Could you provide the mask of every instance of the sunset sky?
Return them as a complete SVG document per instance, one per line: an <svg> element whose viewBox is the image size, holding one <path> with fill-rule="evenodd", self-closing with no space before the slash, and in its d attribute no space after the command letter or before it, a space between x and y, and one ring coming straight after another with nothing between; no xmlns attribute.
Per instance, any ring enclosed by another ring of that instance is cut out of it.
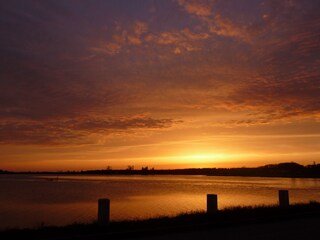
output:
<svg viewBox="0 0 320 240"><path fill-rule="evenodd" d="M103 169L110 165L113 169L122 169L132 164L137 169L146 166L157 168L248 167L281 162L294 161L305 165L320 161L320 0L90 0L2 0L0 7L0 169L17 171L30 170L70 170Z"/></svg>

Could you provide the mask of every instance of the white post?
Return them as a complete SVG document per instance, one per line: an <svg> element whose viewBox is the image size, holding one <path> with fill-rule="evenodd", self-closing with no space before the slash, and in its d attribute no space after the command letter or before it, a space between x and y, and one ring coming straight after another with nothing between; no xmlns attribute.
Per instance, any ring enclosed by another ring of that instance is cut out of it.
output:
<svg viewBox="0 0 320 240"><path fill-rule="evenodd" d="M207 213L210 214L216 213L218 210L218 198L217 200L218 196L215 194L207 194Z"/></svg>
<svg viewBox="0 0 320 240"><path fill-rule="evenodd" d="M99 199L98 202L98 225L103 226L108 224L110 220L110 200L108 199Z"/></svg>
<svg viewBox="0 0 320 240"><path fill-rule="evenodd" d="M289 207L289 194L288 190L279 190L279 207L284 208Z"/></svg>

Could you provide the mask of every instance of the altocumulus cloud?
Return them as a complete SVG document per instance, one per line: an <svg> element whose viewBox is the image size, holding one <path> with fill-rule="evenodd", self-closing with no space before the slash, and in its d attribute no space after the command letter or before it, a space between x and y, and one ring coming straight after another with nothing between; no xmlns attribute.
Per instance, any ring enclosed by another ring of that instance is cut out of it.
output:
<svg viewBox="0 0 320 240"><path fill-rule="evenodd" d="M98 142L102 138L114 133L120 133L125 134L129 131L148 130L154 130L171 127L172 125L182 122L169 119L156 119L142 115L138 116L100 119L98 118L84 118L55 121L4 121L0 123L0 144L25 144L56 145L93 144Z"/></svg>
<svg viewBox="0 0 320 240"><path fill-rule="evenodd" d="M210 118L222 111L235 113L235 119L226 123L250 125L272 123L278 121L291 121L309 118L318 122L320 105L319 95L320 77L319 63L320 49L320 33L319 0L304 1L290 0L243 1L240 5L238 0L206 0L148 1L138 6L129 1L78 1L75 5L73 1L1 1L0 16L1 32L0 57L0 140L2 144L42 144L93 143L100 136L146 129L158 130L182 123L176 119L193 116L203 109ZM249 113L245 118L236 115L239 111Z"/></svg>

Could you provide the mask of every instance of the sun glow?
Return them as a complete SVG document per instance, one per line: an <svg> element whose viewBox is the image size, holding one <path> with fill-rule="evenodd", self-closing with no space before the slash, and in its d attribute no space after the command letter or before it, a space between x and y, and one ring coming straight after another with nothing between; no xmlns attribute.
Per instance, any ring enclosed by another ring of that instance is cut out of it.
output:
<svg viewBox="0 0 320 240"><path fill-rule="evenodd" d="M199 154L189 154L178 156L175 157L176 162L193 163L212 163L229 160L233 159L238 156L234 156L234 154L220 153L201 153Z"/></svg>
<svg viewBox="0 0 320 240"><path fill-rule="evenodd" d="M189 159L193 161L208 161L218 159L222 159L227 157L227 154L198 154L194 155L191 155L183 157L186 159Z"/></svg>

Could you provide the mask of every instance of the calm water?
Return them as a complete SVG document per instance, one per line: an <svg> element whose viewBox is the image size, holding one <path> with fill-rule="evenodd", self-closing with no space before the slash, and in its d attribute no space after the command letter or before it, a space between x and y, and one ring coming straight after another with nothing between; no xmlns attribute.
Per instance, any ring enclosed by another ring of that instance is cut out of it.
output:
<svg viewBox="0 0 320 240"><path fill-rule="evenodd" d="M219 208L238 205L277 204L277 190L282 189L289 189L291 203L300 202L307 202L311 200L320 201L320 179L299 179L247 177L176 176L59 176L57 181L56 176L32 175L0 175L0 229L19 227L37 227L41 225L64 225L76 222L91 222L96 219L97 211L97 198L111 198L111 220L140 219L163 215L175 215L179 213L197 210L206 210L206 193L213 193L218 194ZM54 181L48 181L51 177Z"/></svg>

